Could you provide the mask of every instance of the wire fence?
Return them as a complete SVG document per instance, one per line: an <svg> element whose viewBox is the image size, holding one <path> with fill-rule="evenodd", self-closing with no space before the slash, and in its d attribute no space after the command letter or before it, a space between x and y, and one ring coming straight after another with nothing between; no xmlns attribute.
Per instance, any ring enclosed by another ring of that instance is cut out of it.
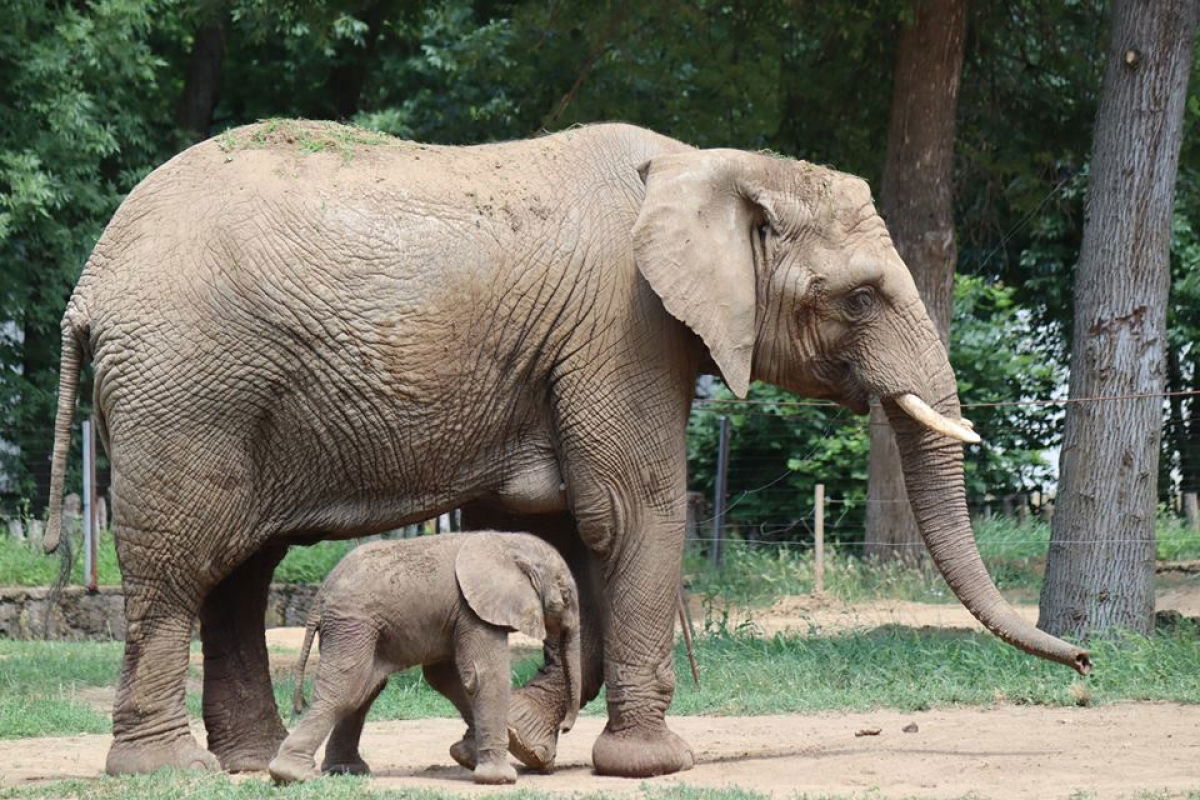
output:
<svg viewBox="0 0 1200 800"><path fill-rule="evenodd" d="M783 424L806 423L805 435L780 447L778 442L760 442L748 449L739 446L739 430L732 432L732 449L725 461L728 471L723 508L717 513L712 484L694 480L689 495L689 542L702 550L732 539L756 547L809 547L814 541L812 486L817 483L825 484L826 529L830 542L846 552L861 552L873 546L866 541L867 491L865 451L857 452L824 475L813 473L830 441L845 434L849 425L864 428L874 423L829 401L800 399L732 399L707 397L695 400L692 411L693 422L737 414L749 419L775 419ZM1153 393L1043 399L1031 398L962 402L964 416L974 409L985 409L993 415L981 414L975 428L985 439L981 448L968 448L968 453L987 448L989 428L1005 425L1005 409L1063 408L1080 403L1109 404L1149 400L1174 401L1162 418L1164 426L1200 426L1199 389ZM1053 512L1053 493L1047 484L1022 486L1013 491L970 494L967 509L975 518L999 514L1023 522L1048 522ZM905 497L871 497L868 503L876 508L896 507L899 514L909 504ZM1012 546L1048 546L1048 529L1041 535L1005 539ZM693 466L719 462L715 454L693 453ZM1176 543L1200 542L1200 528L1197 533L1173 537ZM1057 544L1094 544L1096 539L1057 540ZM887 547L921 548L921 542L894 542ZM1103 539L1103 544L1132 543L1150 540L1135 539ZM101 491L99 528L108 523ZM1180 411L1179 400L1189 401L1186 414ZM1061 414L1049 425L1062 426Z"/></svg>

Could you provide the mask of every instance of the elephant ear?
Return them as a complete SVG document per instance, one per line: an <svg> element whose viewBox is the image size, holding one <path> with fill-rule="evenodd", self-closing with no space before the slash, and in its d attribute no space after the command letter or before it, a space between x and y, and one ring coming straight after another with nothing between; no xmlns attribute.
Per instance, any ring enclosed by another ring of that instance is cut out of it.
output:
<svg viewBox="0 0 1200 800"><path fill-rule="evenodd" d="M770 213L761 202L762 191L756 191L748 171L749 154L731 150L698 150L655 157L638 169L647 190L632 233L635 260L641 273L661 299L667 311L685 324L703 340L730 389L739 397L745 397L750 381L756 329L756 277L754 229Z"/></svg>
<svg viewBox="0 0 1200 800"><path fill-rule="evenodd" d="M539 595L527 572L520 563L517 549L504 542L504 534L472 534L467 536L456 557L455 572L460 591L473 612L487 623L516 630L540 641L546 638L542 606Z"/></svg>

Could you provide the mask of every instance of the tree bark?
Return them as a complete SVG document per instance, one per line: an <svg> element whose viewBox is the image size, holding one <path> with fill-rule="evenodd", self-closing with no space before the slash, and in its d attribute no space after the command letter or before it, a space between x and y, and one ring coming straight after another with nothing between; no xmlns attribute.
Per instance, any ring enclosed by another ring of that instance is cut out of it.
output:
<svg viewBox="0 0 1200 800"><path fill-rule="evenodd" d="M1070 398L1159 395L1164 389L1167 303L1170 283L1169 252L1175 182L1182 136L1183 112L1200 0L1115 0L1106 68L1096 123L1084 229L1074 291L1075 306ZM1075 402L1068 406L1060 465L1060 483L1040 608L1039 626L1053 634L1083 636L1118 627L1149 633L1153 623L1154 529L1162 397Z"/></svg>
<svg viewBox="0 0 1200 800"><path fill-rule="evenodd" d="M190 142L198 141L207 137L210 132L214 111L219 98L227 38L225 9L221 9L200 23L196 31L192 50L187 64L183 91L176 108L176 125Z"/></svg>
<svg viewBox="0 0 1200 800"><path fill-rule="evenodd" d="M953 162L956 106L965 40L967 0L916 0L912 25L903 26L898 43L886 158L881 187L880 207L898 252L909 267L928 312L937 328L943 344L947 346L956 259L953 212ZM922 540L909 503L895 437L880 406L874 404L871 413L865 554L875 558L917 560L923 556ZM923 398L932 405L943 398Z"/></svg>

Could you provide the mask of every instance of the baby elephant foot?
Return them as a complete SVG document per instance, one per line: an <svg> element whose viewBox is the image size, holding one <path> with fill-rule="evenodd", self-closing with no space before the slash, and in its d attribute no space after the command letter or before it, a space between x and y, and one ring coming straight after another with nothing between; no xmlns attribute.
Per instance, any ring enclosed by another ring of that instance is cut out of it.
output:
<svg viewBox="0 0 1200 800"><path fill-rule="evenodd" d="M509 752L526 766L539 770L550 770L555 762L558 735L561 713L551 712L542 707L529 692L516 692L510 704L508 729L509 743Z"/></svg>
<svg viewBox="0 0 1200 800"><path fill-rule="evenodd" d="M274 758L268 765L268 771L275 785L281 785L306 781L319 775L311 758L305 759L299 756L290 754L286 755L281 753Z"/></svg>
<svg viewBox="0 0 1200 800"><path fill-rule="evenodd" d="M474 770L477 764L477 747L472 733L469 729L459 741L450 746L449 752L450 756L461 766L470 770Z"/></svg>
<svg viewBox="0 0 1200 800"><path fill-rule="evenodd" d="M516 782L517 776L516 770L506 761L505 754L501 753L499 755L481 760L475 767L473 771L473 779L476 784L512 784Z"/></svg>
<svg viewBox="0 0 1200 800"><path fill-rule="evenodd" d="M360 758L353 760L341 760L333 764L327 760L321 765L321 773L325 775L336 775L367 776L371 774L370 766Z"/></svg>

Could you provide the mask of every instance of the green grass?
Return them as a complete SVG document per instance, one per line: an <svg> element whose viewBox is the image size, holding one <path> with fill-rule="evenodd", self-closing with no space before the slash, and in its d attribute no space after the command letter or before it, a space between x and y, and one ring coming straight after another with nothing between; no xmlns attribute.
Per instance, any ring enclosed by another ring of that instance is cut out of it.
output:
<svg viewBox="0 0 1200 800"><path fill-rule="evenodd" d="M719 628L696 639L702 686L692 685L682 648L675 653L677 691L671 713L683 715L750 715L831 710L866 710L882 707L915 710L939 706L1008 703L1053 705L1148 700L1200 703L1200 629L1187 623L1149 637L1121 636L1092 643L1095 674L1084 679L1065 668L1029 657L988 634L888 626L872 630L825 635L760 638ZM108 731L108 719L73 696L78 687L113 686L119 673L120 643L0 642L0 738ZM394 676L372 710L372 720L455 716L452 706L424 684L418 669ZM275 682L276 697L284 717L290 716L292 681L285 676ZM518 659L513 671L523 683L537 669L540 654ZM193 691L187 700L191 715L200 716L200 697ZM602 696L584 709L587 714L601 714L605 709Z"/></svg>
<svg viewBox="0 0 1200 800"><path fill-rule="evenodd" d="M39 546L33 548L25 542L0 535L0 586L49 586L56 580L60 567L60 554L45 555ZM360 540L322 541L310 546L293 546L277 569L273 580L284 583L319 583L347 552L356 547ZM98 553L98 584L103 585L120 585L121 579L112 532L105 529L102 533ZM83 566L80 551L80 539L77 532L71 539L74 555L72 584L83 584Z"/></svg>
<svg viewBox="0 0 1200 800"><path fill-rule="evenodd" d="M309 546L295 546L290 548L287 554L276 570L273 580L279 583L300 583L313 584L320 583L344 556L359 544L359 539L334 541L321 541Z"/></svg>
<svg viewBox="0 0 1200 800"><path fill-rule="evenodd" d="M90 733L108 733L111 727L108 714L101 712L76 698L76 691L81 688L112 686L117 680L123 644L114 642L21 642L0 640L0 739L57 734Z"/></svg>
<svg viewBox="0 0 1200 800"><path fill-rule="evenodd" d="M1200 676L1193 665L1200 659L1200 631L1190 624L1150 637L1122 636L1090 644L1096 671L1085 679L1064 667L1030 657L988 634L887 626L868 631L809 637L760 638L732 633L699 639L697 652L701 673L701 687L691 685L682 653L676 654L677 692L671 713L689 715L750 715L829 710L867 710L883 707L912 711L940 706L1010 703L1062 706L1136 700L1161 700L1200 704Z"/></svg>
<svg viewBox="0 0 1200 800"><path fill-rule="evenodd" d="M810 594L814 587L814 559L811 549L750 542L726 541L722 568L716 569L700 553L689 553L685 558L685 574L691 592L705 597L716 604L742 608L763 607L786 595ZM958 602L932 564L918 569L898 562L875 564L857 557L858 547L839 549L835 543L826 548L826 591L839 601L850 603L895 599L923 602ZM1043 578L1045 557L1049 547L1050 529L1047 523L1034 519L1023 524L1001 517L984 517L974 521L974 530L979 551L996 585L1011 602L1036 602ZM1187 530L1174 515L1161 514L1156 523L1158 560L1200 560L1200 536Z"/></svg>
<svg viewBox="0 0 1200 800"><path fill-rule="evenodd" d="M104 777L94 780L67 780L31 787L0 789L0 800L123 800L128 797L143 800L173 800L184 797L194 800L382 800L459 800L469 795L419 788L388 789L375 786L367 778L327 777L297 785L274 787L265 779L232 780L228 775L163 771L152 775L115 778ZM640 800L767 800L768 795L733 786L717 788L689 786L685 783L653 785L643 783L634 790L615 793L547 793L520 789L502 792L506 800L547 800L568 796L578 800L599 800L619 797ZM851 794L795 794L792 800L880 800L879 791L868 790ZM1200 800L1200 792L1176 793L1148 790L1126 796L1126 800ZM950 800L978 800L989 795L969 793ZM1093 796L1083 792L1070 795L1072 800L1088 800ZM909 795L904 800L922 800L923 795Z"/></svg>
<svg viewBox="0 0 1200 800"><path fill-rule="evenodd" d="M274 788L266 779L235 781L222 774L205 775L179 772L161 772L147 776L63 781L36 787L0 790L0 798L60 800L115 800L126 798L145 800L175 800L180 797L198 800L358 800L457 800L465 795L420 788L386 789L374 786L365 778L329 777L297 785ZM653 787L643 784L635 794L625 791L613 795L578 793L570 795L578 800L599 800L606 797L639 798L643 800L766 800L766 795L734 787L717 789L674 785L666 787ZM507 800L550 800L564 795L518 789L502 793ZM870 800L871 794L855 795L797 795L796 800Z"/></svg>
<svg viewBox="0 0 1200 800"><path fill-rule="evenodd" d="M0 534L0 586L49 586L57 579L61 562L61 551L47 556L38 544L35 548L27 543ZM119 585L121 580L113 538L111 531L102 531L99 547L97 563L99 585ZM82 555L79 551L81 538L77 531L71 538L74 559L71 583L78 585L84 583Z"/></svg>

